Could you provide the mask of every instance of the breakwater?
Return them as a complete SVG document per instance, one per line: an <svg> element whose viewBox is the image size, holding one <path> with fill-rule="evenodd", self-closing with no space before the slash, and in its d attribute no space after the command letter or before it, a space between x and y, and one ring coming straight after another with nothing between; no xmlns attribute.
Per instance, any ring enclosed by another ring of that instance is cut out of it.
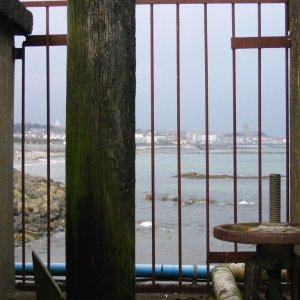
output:
<svg viewBox="0 0 300 300"><path fill-rule="evenodd" d="M25 192L24 196L25 206L25 212L24 216L25 220L25 240L29 241L40 238L46 234L47 230L47 182L44 177L25 174ZM65 189L62 183L51 180L50 183L50 228L51 232L57 232L64 231L65 225ZM15 169L14 170L14 214L15 236L16 243L20 242L22 238L22 181L21 172Z"/></svg>

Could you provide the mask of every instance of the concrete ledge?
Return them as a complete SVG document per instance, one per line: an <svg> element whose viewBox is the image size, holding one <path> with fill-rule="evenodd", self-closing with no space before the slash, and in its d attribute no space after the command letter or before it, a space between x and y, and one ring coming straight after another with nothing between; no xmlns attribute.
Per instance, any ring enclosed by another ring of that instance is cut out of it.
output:
<svg viewBox="0 0 300 300"><path fill-rule="evenodd" d="M11 293L8 295L7 300L36 300L35 292L18 291L17 292Z"/></svg>
<svg viewBox="0 0 300 300"><path fill-rule="evenodd" d="M175 293L136 293L135 296L135 300L166 300L164 299L173 300L214 300L214 298L212 294L207 292L208 293L179 293L173 292ZM36 300L35 292L24 292L18 291L20 292L13 293L9 295L8 300Z"/></svg>
<svg viewBox="0 0 300 300"><path fill-rule="evenodd" d="M32 13L25 8L18 0L0 0L0 25L2 29L6 29L15 35L27 35L31 33L33 24L33 18Z"/></svg>

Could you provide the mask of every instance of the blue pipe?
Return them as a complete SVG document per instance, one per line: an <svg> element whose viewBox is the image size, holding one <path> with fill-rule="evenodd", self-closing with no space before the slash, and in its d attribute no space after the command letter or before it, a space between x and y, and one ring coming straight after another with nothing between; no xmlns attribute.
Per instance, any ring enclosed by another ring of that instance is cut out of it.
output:
<svg viewBox="0 0 300 300"><path fill-rule="evenodd" d="M207 273L207 265L182 265L182 277L184 278L197 280L198 279L206 279ZM155 264L155 277L160 280L167 279L178 279L179 273L179 265L165 265ZM136 264L135 273L137 278L146 277L152 277L152 264ZM210 271L213 269L210 267Z"/></svg>
<svg viewBox="0 0 300 300"><path fill-rule="evenodd" d="M155 276L157 280L178 279L179 273L179 265L173 265L155 264ZM200 279L206 279L207 273L207 265L182 265L182 277L187 279L191 279L195 280ZM136 278L145 278L152 277L152 264L135 264L135 272ZM50 263L50 271L53 276L66 276L66 268L65 263ZM33 275L33 268L32 263L25 263L25 271L26 275ZM22 275L22 263L15 263L15 275ZM210 272L214 266L210 266Z"/></svg>
<svg viewBox="0 0 300 300"><path fill-rule="evenodd" d="M66 270L65 263L51 263L50 266L50 271L53 276L65 276L66 274ZM31 263L25 263L25 271L26 275L33 275L33 264ZM22 275L22 263L17 263L19 262L15 263L15 275Z"/></svg>

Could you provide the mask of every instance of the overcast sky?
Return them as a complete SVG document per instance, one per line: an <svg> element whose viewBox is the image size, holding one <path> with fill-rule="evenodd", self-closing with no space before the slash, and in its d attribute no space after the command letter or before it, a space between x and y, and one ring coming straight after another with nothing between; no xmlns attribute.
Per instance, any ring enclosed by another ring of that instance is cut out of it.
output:
<svg viewBox="0 0 300 300"><path fill-rule="evenodd" d="M232 132L232 54L230 41L231 37L231 5L208 5L209 79L209 121L210 131ZM181 58L181 130L204 130L205 119L204 108L204 54L203 5L180 5ZM176 5L156 5L154 9L155 79L155 128L160 129L176 129ZM285 104L284 49L263 49L262 55L262 130L269 135L285 135ZM136 128L150 128L150 6L136 6L137 73L136 112ZM237 130L242 131L246 122L250 130L257 131L257 89L257 50L237 50ZM26 121L46 124L46 92L45 47L26 48ZM51 124L58 120L64 125L65 120L66 76L66 47L51 47ZM284 5L279 4L273 5L262 5L262 36L284 35ZM236 5L236 36L257 36L257 5L245 5ZM50 13L50 30L52 34L66 33L66 8L51 8ZM20 62L16 62L15 122L20 122ZM34 16L34 34L41 34L45 32L44 9L32 9Z"/></svg>

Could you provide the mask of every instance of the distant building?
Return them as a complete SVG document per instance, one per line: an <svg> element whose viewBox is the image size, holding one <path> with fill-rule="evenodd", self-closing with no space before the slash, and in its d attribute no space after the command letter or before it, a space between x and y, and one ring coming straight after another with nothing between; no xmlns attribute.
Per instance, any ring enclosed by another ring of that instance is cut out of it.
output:
<svg viewBox="0 0 300 300"><path fill-rule="evenodd" d="M53 126L59 128L61 127L61 125L59 121L60 120L56 120L56 121Z"/></svg>
<svg viewBox="0 0 300 300"><path fill-rule="evenodd" d="M189 131L186 135L186 139L187 141L192 143L196 143L200 141L201 133L198 131Z"/></svg>
<svg viewBox="0 0 300 300"><path fill-rule="evenodd" d="M151 135L149 134L147 135L146 136L146 142L147 144L151 144ZM154 136L154 143L157 143L157 138L158 137Z"/></svg>
<svg viewBox="0 0 300 300"><path fill-rule="evenodd" d="M135 133L135 142L138 143L145 143L146 141L146 140L143 133Z"/></svg>
<svg viewBox="0 0 300 300"><path fill-rule="evenodd" d="M244 127L243 131L244 135L246 135L247 137L249 130L249 126L248 122L246 122L244 123Z"/></svg>
<svg viewBox="0 0 300 300"><path fill-rule="evenodd" d="M217 141L217 135L215 134L210 134L209 133L208 138L209 143L216 143ZM202 134L201 138L201 142L204 143L206 142L206 134Z"/></svg>

